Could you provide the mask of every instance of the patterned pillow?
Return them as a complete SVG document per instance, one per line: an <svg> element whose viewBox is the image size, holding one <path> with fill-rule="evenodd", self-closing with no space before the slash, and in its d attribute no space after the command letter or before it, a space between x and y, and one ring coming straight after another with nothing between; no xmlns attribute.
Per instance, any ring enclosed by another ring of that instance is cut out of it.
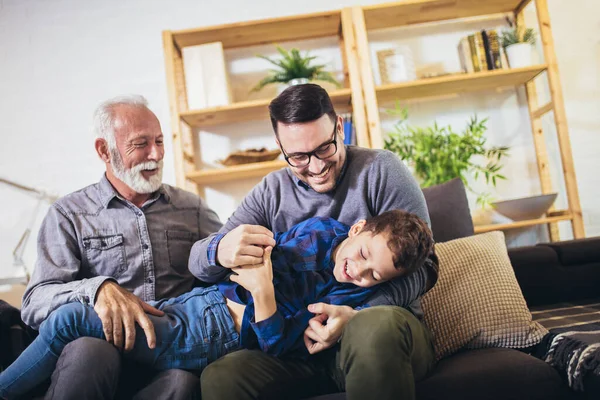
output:
<svg viewBox="0 0 600 400"><path fill-rule="evenodd" d="M425 322L432 332L437 359L441 359L463 348L472 349L491 347L526 348L538 344L548 331L538 323L533 321L515 276L508 256L503 233L499 232L488 233L436 244L435 249L439 259L439 281L422 299Z"/></svg>

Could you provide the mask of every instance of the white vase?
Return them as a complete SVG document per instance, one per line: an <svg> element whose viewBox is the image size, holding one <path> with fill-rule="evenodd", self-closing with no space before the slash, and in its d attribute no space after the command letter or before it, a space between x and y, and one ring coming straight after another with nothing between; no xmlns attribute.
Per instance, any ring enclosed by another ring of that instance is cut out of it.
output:
<svg viewBox="0 0 600 400"><path fill-rule="evenodd" d="M528 43L518 43L510 45L505 48L510 68L521 68L530 66L533 64L532 59L532 46Z"/></svg>
<svg viewBox="0 0 600 400"><path fill-rule="evenodd" d="M289 87L292 86L296 85L309 83L309 79L307 78L296 78L291 80L284 84L280 84L278 87L278 94L279 94Z"/></svg>

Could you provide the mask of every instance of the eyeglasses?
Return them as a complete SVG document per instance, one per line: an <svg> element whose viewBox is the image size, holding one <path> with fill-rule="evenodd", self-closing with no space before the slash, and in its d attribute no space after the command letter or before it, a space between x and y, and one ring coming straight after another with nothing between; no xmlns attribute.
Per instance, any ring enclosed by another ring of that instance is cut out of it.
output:
<svg viewBox="0 0 600 400"><path fill-rule="evenodd" d="M311 152L303 153L295 153L288 155L280 144L280 149L281 149L285 159L290 166L297 168L305 167L310 164L311 155L320 160L326 159L336 154L337 150L337 120L334 127L332 140L323 144Z"/></svg>

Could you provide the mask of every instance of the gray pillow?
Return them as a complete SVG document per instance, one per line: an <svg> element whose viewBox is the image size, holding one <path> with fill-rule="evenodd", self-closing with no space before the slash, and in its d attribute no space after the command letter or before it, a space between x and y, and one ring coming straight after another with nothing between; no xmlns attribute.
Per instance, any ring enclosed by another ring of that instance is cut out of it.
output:
<svg viewBox="0 0 600 400"><path fill-rule="evenodd" d="M442 184L429 187L422 190L428 207L434 240L439 243L473 235L474 229L464 185L460 178L456 178Z"/></svg>

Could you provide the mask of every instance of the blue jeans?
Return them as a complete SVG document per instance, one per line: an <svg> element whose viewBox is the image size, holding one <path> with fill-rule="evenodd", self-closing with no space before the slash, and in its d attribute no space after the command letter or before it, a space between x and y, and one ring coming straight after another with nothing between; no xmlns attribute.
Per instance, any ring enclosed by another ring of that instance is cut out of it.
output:
<svg viewBox="0 0 600 400"><path fill-rule="evenodd" d="M124 356L161 370L170 369L188 369L201 371L211 362L239 348L239 336L235 329L234 323L223 296L215 286L207 288L197 288L176 298L149 303L166 313L163 317L148 315L154 325L156 336L156 349L148 349L145 335L142 329L136 325L136 338L133 350ZM40 327L39 335L11 366L0 374L0 396L10 399L26 393L51 375L62 351L67 344L81 337L89 337L104 338L102 323L93 308L79 303L71 303L56 309Z"/></svg>

